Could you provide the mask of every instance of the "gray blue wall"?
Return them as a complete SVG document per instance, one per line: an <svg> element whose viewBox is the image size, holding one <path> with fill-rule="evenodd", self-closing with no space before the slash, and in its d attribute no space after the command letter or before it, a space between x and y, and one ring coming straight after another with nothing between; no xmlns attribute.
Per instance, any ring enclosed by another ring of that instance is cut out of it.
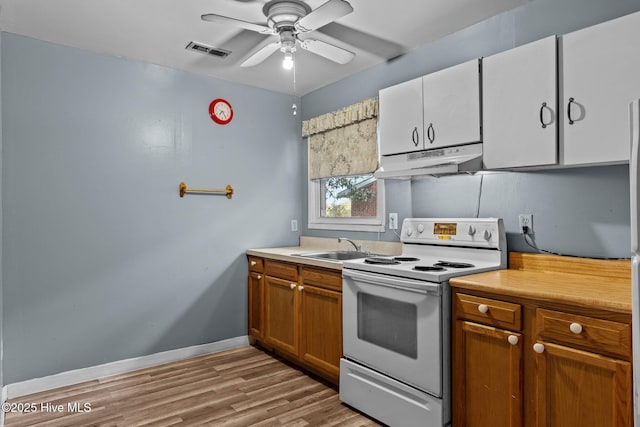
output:
<svg viewBox="0 0 640 427"><path fill-rule="evenodd" d="M522 173L507 173L484 176L481 190L479 176L458 176L409 181L386 181L387 212L398 212L400 219L407 216L474 216L480 199L480 216L496 216L504 218L508 234L509 250L535 251L524 243L518 232L517 215L521 213L534 213L534 238L539 248L563 254L596 257L630 257L628 174L627 166L611 166ZM520 7L489 19L414 50L395 60L372 68L304 96L301 108L303 119L326 113L376 95L379 89L478 57L487 56L549 35L566 33L640 10L640 0L532 0ZM363 239L399 240L392 231L381 233L340 233ZM335 236L339 233L304 228L303 234L317 236ZM306 152L302 151L301 163L306 166ZM307 206L303 205L303 216L307 217Z"/></svg>
<svg viewBox="0 0 640 427"><path fill-rule="evenodd" d="M152 353L247 335L246 261L244 252L247 248L298 244L298 234L290 231L290 219L300 217L300 198L302 182L300 120L291 114L292 97L254 88L210 79L162 67L101 55L5 33L2 37L2 200L4 384ZM208 104L216 97L226 98L234 105L234 121L226 126L215 125L208 116ZM231 201L222 196L192 195L178 198L178 185L182 180L192 187L221 188L230 183L236 191Z"/></svg>

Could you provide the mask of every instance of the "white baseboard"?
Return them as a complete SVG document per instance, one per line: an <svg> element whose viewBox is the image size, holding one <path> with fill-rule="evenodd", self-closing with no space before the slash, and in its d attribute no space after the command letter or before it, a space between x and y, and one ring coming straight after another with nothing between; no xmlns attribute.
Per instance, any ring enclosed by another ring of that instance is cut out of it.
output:
<svg viewBox="0 0 640 427"><path fill-rule="evenodd" d="M214 353L247 345L250 343L247 335L206 344L167 351L139 357L117 361L101 365L64 372L49 376L6 385L2 390L2 401L48 390L119 374L186 359L202 355Z"/></svg>

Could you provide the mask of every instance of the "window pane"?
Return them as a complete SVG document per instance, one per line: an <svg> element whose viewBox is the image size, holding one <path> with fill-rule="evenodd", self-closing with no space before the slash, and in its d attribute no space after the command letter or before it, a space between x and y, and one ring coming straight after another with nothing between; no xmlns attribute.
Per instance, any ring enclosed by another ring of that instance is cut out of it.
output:
<svg viewBox="0 0 640 427"><path fill-rule="evenodd" d="M322 217L376 217L377 213L377 182L373 175L362 175L364 176L346 177L332 177L321 180L320 203Z"/></svg>

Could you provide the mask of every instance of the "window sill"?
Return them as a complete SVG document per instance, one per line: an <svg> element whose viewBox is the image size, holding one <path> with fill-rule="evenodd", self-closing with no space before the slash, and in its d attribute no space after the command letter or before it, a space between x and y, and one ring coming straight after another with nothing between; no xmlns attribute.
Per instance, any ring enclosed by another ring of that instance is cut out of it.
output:
<svg viewBox="0 0 640 427"><path fill-rule="evenodd" d="M348 231L379 232L384 232L385 228L384 224L354 224L351 220L349 223L337 222L339 221L333 222L311 222L307 225L309 229L333 230Z"/></svg>

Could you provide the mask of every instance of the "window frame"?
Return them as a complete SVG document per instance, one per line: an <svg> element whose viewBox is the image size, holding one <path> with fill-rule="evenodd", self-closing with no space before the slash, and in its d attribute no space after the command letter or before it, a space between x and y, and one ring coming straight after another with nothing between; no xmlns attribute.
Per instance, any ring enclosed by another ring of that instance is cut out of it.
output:
<svg viewBox="0 0 640 427"><path fill-rule="evenodd" d="M320 200L321 194L321 185L320 180L308 180L308 228L313 229L355 231L385 232L385 190L384 179L377 178L377 194L376 217L353 217L345 218L321 216L320 212L321 206Z"/></svg>

